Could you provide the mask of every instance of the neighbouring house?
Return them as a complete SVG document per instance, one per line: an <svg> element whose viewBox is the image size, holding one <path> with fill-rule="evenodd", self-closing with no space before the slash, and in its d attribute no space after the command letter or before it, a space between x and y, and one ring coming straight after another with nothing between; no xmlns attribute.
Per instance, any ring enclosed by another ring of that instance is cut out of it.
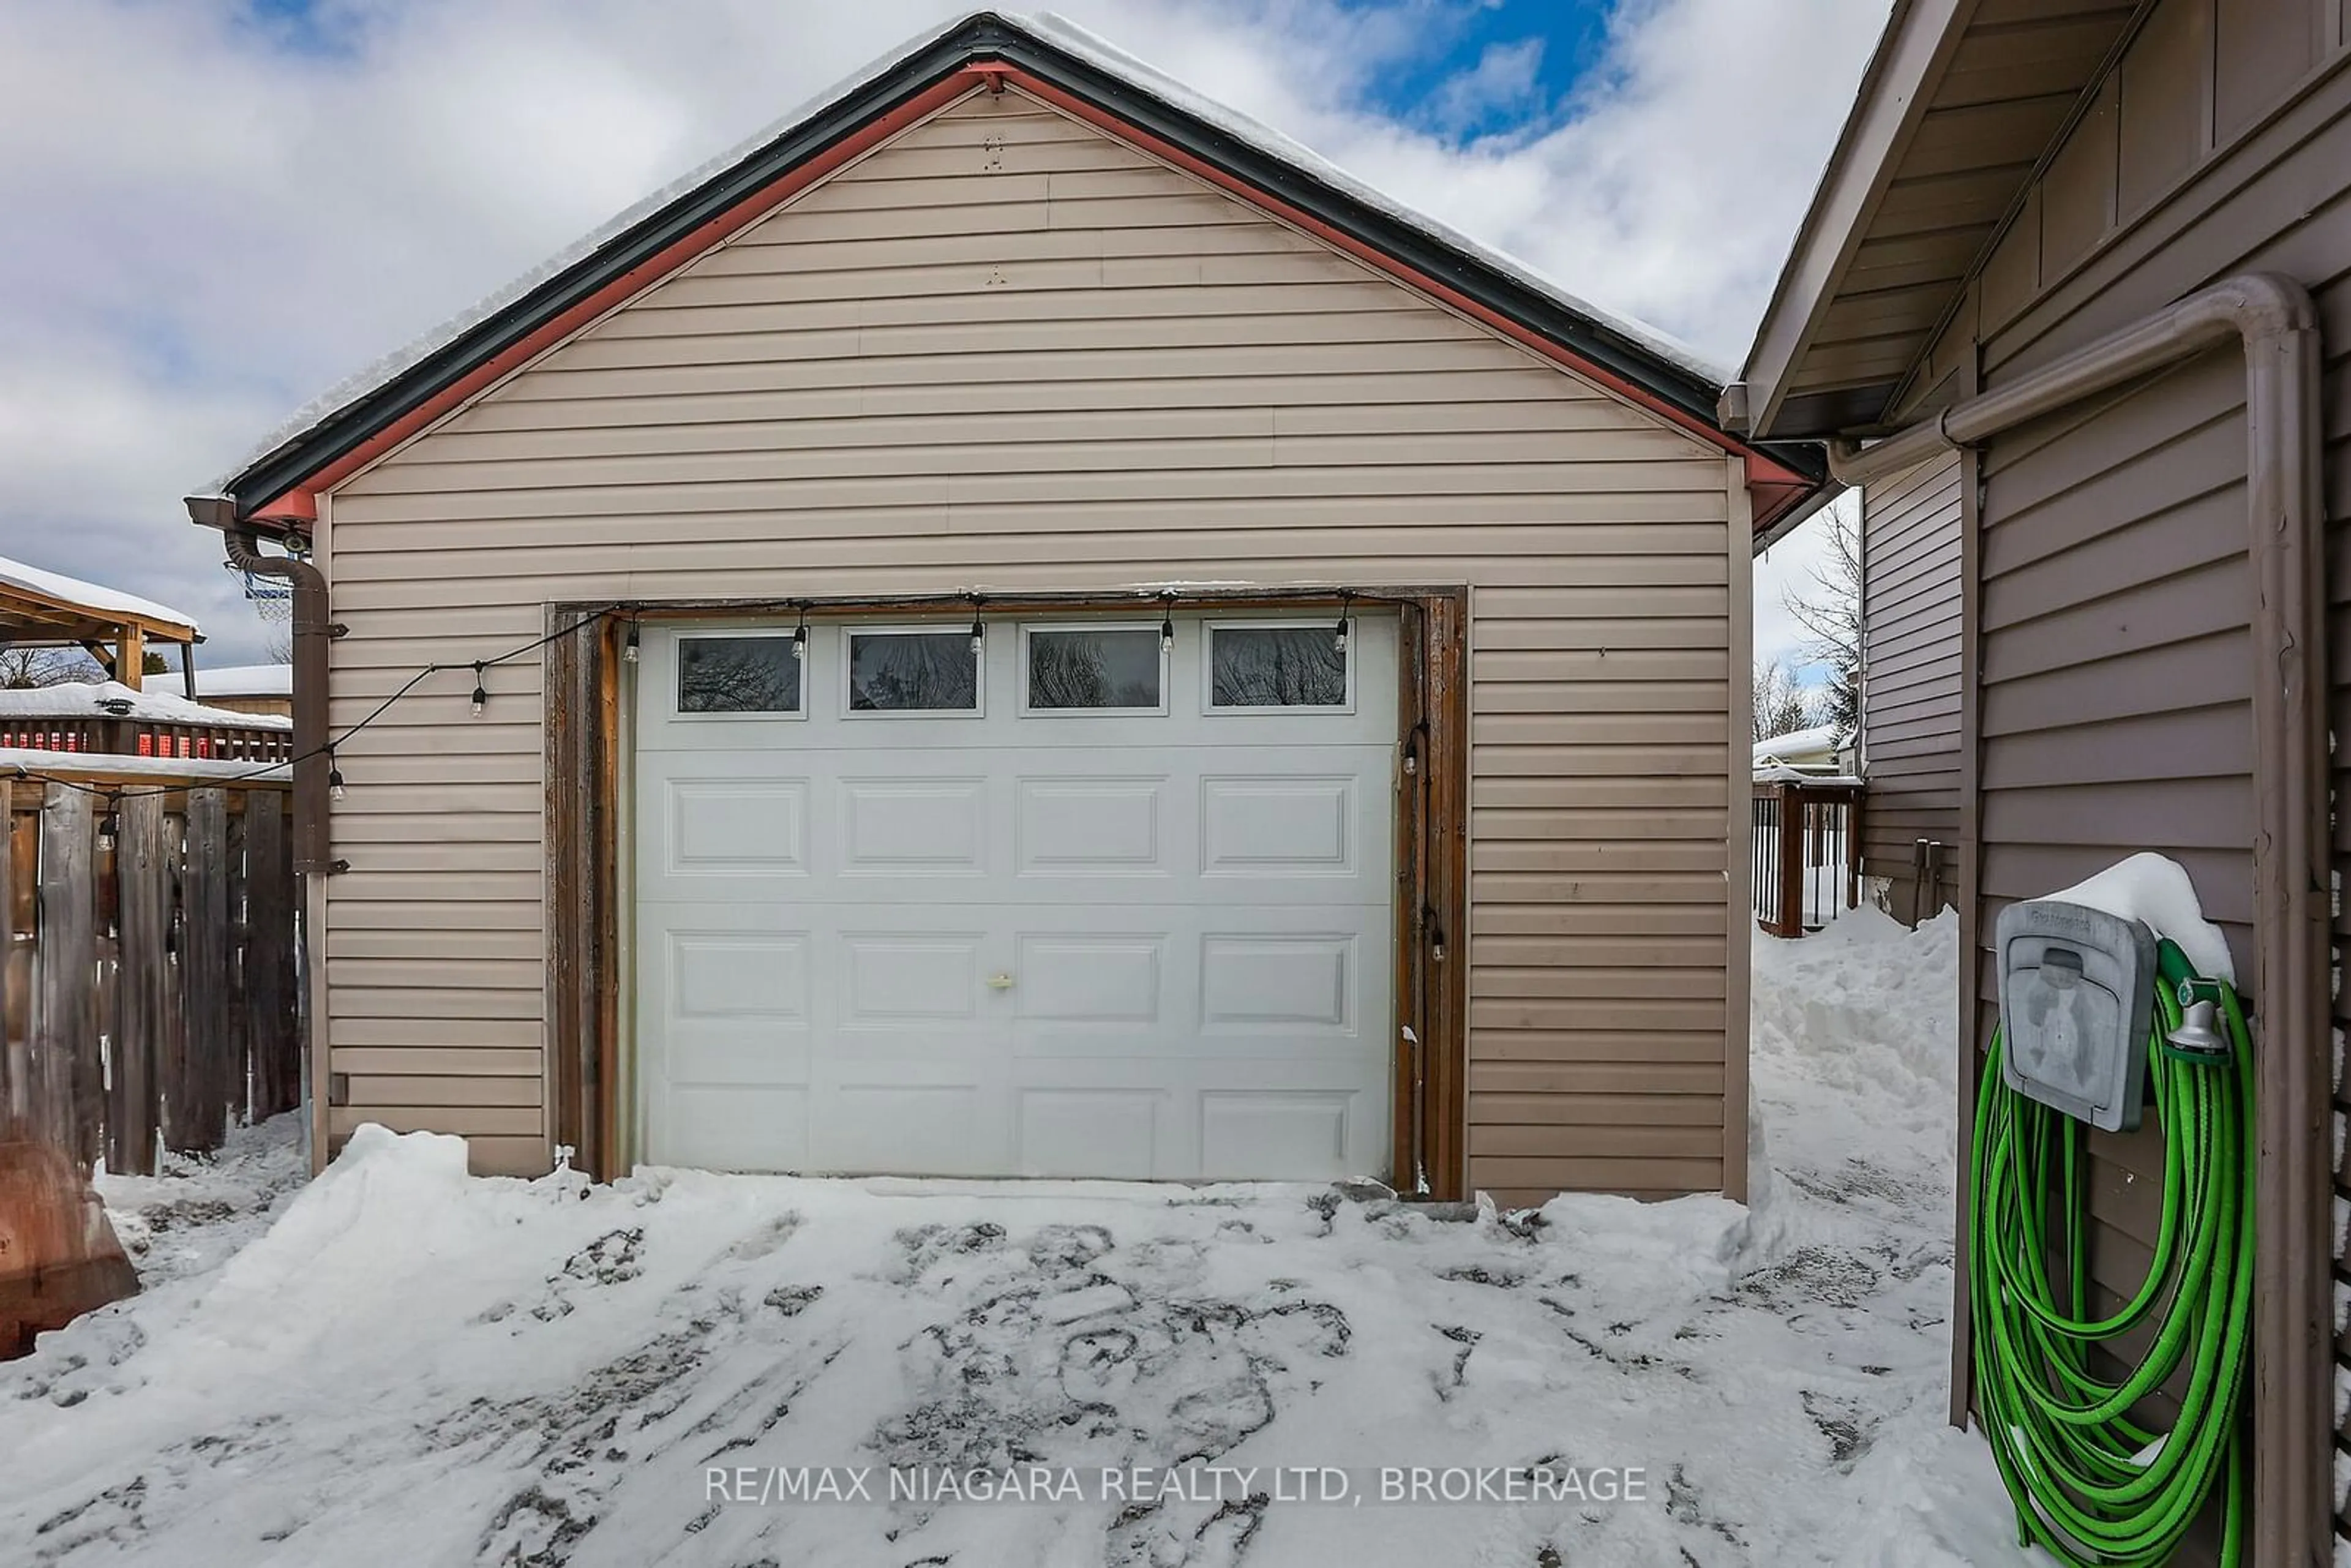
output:
<svg viewBox="0 0 2351 1568"><path fill-rule="evenodd" d="M266 664L243 666L200 667L194 675L197 699L212 706L243 713L291 717L293 672L291 664Z"/></svg>
<svg viewBox="0 0 2351 1568"><path fill-rule="evenodd" d="M1754 742L1751 750L1753 769L1758 779L1785 768L1808 777L1839 778L1854 772L1854 737L1840 726L1813 727Z"/></svg>
<svg viewBox="0 0 2351 1568"><path fill-rule="evenodd" d="M311 918L320 1154L364 1122L465 1134L486 1170L664 1163L740 1169L1186 1178L1376 1176L1437 1196L1745 1189L1749 595L1751 544L1822 491L1818 447L1750 443L1717 424L1717 376L1668 341L1607 316L1071 28L980 13L915 42L309 411L189 507L244 569L292 578L299 740L298 821Z"/></svg>
<svg viewBox="0 0 2351 1568"><path fill-rule="evenodd" d="M0 649L72 650L86 653L99 665L106 678L136 692L143 685L144 657L152 643L176 643L181 647L183 671L193 668L193 645L204 639L193 616L155 601L6 558L0 558Z"/></svg>
<svg viewBox="0 0 2351 1568"><path fill-rule="evenodd" d="M1925 2L1898 4L1724 414L1758 439L1825 439L1837 476L1865 490L1863 764L1869 779L1868 871L1899 881L1908 840L1938 839L1971 966L1959 999L1963 1037L1981 1047L1997 1013L1988 941L2002 907L2060 889L2137 850L2158 851L2186 866L2255 1007L2259 1161L2251 1562L2316 1564L2351 1550L2333 1480L2346 1348L2335 1300L2351 1288L2334 1209L2346 1203L2335 1040L2346 1015L2333 996L2343 844L2328 809L2351 757L2330 758L2329 726L2343 723L2351 559L2351 13L2333 0L2191 0L2037 5ZM2161 1133L2094 1140L2094 1290L2128 1292L2146 1273L2161 1188ZM1969 1394L1963 1282L1954 1414ZM1967 1052L1959 1102L1966 1115L1979 1054Z"/></svg>

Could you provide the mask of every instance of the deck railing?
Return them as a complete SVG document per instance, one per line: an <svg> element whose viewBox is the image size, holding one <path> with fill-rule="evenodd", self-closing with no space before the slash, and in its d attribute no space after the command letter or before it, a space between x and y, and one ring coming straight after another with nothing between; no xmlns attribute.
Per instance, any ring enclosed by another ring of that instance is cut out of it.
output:
<svg viewBox="0 0 2351 1568"><path fill-rule="evenodd" d="M0 716L0 748L20 748L82 754L197 760L273 762L288 760L292 755L292 733L288 727L245 727L92 715L89 716Z"/></svg>
<svg viewBox="0 0 2351 1568"><path fill-rule="evenodd" d="M1756 780L1752 785L1750 868L1756 919L1762 931L1781 937L1800 937L1857 904L1860 892L1860 819L1864 786L1849 780L1823 781L1785 778Z"/></svg>

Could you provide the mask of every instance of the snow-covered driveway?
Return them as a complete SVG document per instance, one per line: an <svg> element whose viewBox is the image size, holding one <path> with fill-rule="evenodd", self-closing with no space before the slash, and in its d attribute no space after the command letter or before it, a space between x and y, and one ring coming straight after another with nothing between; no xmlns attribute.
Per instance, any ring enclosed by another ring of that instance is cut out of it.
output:
<svg viewBox="0 0 2351 1568"><path fill-rule="evenodd" d="M1771 1170L1753 1211L1719 1200L1561 1199L1536 1215L1441 1218L1372 1196L1310 1187L800 1181L658 1172L609 1186L467 1179L455 1140L365 1134L321 1181L298 1187L275 1129L251 1134L222 1166L107 1189L151 1280L147 1296L83 1322L0 1374L0 1562L198 1565L399 1563L1071 1565L1942 1563L2016 1560L1987 1458L1942 1427L1949 1302L1952 937L1858 915L1816 938L1758 948L1756 1095ZM1081 1500L920 1502L856 1501L717 1494L799 1466L1081 1475ZM1512 1502L1384 1502L1381 1473L1408 1467L1541 1467L1583 1494ZM1194 1488L1102 1497L1099 1472L1188 1465ZM1347 1501L1298 1499L1344 1485Z"/></svg>

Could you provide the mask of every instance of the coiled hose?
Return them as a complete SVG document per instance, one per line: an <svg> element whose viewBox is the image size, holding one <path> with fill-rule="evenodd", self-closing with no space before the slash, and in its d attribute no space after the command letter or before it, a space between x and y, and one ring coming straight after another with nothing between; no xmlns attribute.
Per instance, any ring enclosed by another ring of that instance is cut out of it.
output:
<svg viewBox="0 0 2351 1568"><path fill-rule="evenodd" d="M1977 1415L2017 1511L2019 1539L2076 1568L2152 1568L2169 1560L2217 1487L2222 1489L2221 1564L2241 1563L2246 1461L2240 1420L2250 1358L2253 1273L2252 1066L2244 1014L2232 988L2195 977L2180 948L2161 942L2149 1058L2155 1111L2165 1142L2159 1228L2149 1270L2134 1297L2106 1318L2091 1315L2085 1124L2005 1087L1997 1030L1981 1076L1970 1161L1970 1302ZM2189 1058L2164 1043L2181 1020L2181 982L2217 1000L2230 1049L2225 1058ZM2141 1426L2128 1413L2180 1373L2177 1418L2168 1435ZM2129 1368L2119 1382L2105 1381L2092 1367L2095 1346Z"/></svg>

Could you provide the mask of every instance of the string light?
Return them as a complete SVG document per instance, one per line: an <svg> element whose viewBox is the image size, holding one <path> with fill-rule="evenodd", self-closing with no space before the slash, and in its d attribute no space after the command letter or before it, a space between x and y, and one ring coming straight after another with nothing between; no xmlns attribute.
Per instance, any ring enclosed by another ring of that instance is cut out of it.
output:
<svg viewBox="0 0 2351 1568"><path fill-rule="evenodd" d="M119 820L116 808L117 797L110 794L106 810L97 826L97 848L102 852L110 852L115 849L119 833Z"/></svg>
<svg viewBox="0 0 2351 1568"><path fill-rule="evenodd" d="M294 756L208 780L220 785L235 785L282 772L321 756L329 761L330 798L341 800L342 779L335 761L336 745L372 727L382 716L433 675L469 666L476 672L476 694L483 696L479 683L486 669L506 664L600 622L602 617L623 608L616 603L590 612L577 621L494 656L467 664L460 662L434 663L414 672L389 695L379 701L368 714L337 736ZM190 787L183 781L142 788L114 789L41 772L17 763L4 769L15 780L38 781L96 797L104 796L110 804L122 799L172 795Z"/></svg>
<svg viewBox="0 0 2351 1568"><path fill-rule="evenodd" d="M1173 591L1162 595L1165 609L1160 632L1163 653L1173 653L1176 635L1172 614L1176 599Z"/></svg>
<svg viewBox="0 0 2351 1568"><path fill-rule="evenodd" d="M605 616L624 612L632 616L622 656L633 663L639 643L633 607L616 603L589 612L580 619L487 659L467 662L434 663L417 670L357 723L309 750L210 780L219 784L235 784L278 773L321 756L328 761L328 795L340 802L348 792L336 757L336 745L372 727L387 712L433 675L468 666L476 674L472 706L479 716L488 698L484 681L486 669L512 661L601 622ZM170 795L188 788L183 782L114 790L73 779L43 773L18 763L0 770L16 780L37 781L109 800L110 818L113 803L124 798ZM1334 635L1343 653L1348 632L1347 607L1359 596L1387 603L1378 595L1363 596L1350 590L1341 591L1343 610ZM983 594L969 594L975 609L971 635L976 654L984 648ZM800 615L793 636L795 657L805 657L808 602L791 601ZM1171 591L1161 595L1166 606L1161 630L1164 649L1173 647L1172 609L1179 597Z"/></svg>
<svg viewBox="0 0 2351 1568"><path fill-rule="evenodd" d="M627 628L622 653L623 662L633 664L640 663L640 633L638 622L632 617Z"/></svg>

